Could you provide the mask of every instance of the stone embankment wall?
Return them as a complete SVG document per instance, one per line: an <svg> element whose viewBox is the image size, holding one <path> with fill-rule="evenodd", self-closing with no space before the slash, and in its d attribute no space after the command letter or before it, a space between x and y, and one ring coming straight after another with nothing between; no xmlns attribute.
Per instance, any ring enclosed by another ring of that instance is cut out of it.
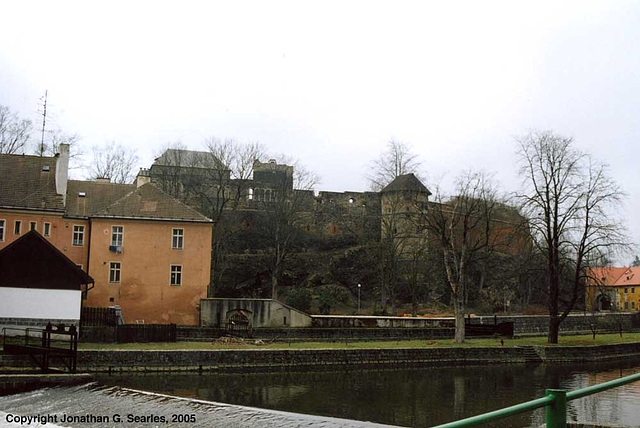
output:
<svg viewBox="0 0 640 428"><path fill-rule="evenodd" d="M589 362L634 358L640 358L640 343L599 346L565 347L505 347L475 348L412 348L390 349L313 349L305 350L209 350L142 351L138 350L79 351L78 370L93 372L133 371L226 371L302 370L327 369L344 366L373 367L394 367L432 365L466 365L539 362L552 363L566 363Z"/></svg>
<svg viewBox="0 0 640 428"><path fill-rule="evenodd" d="M454 328L449 328L340 328L260 328L253 331L252 339L273 340L280 342L295 341L339 341L346 340L355 341L378 340L424 340L452 338L454 334ZM223 329L207 328L178 327L177 332L178 341L210 341L229 333Z"/></svg>
<svg viewBox="0 0 640 428"><path fill-rule="evenodd" d="M385 366L390 367L424 365L455 365L497 363L524 363L526 359L523 348L406 348L402 349L343 349L289 350L234 350L190 351L137 351L131 350L109 351L79 351L78 370L103 372L114 371L178 371L182 370L197 371L238 371L279 370L327 368L341 366Z"/></svg>

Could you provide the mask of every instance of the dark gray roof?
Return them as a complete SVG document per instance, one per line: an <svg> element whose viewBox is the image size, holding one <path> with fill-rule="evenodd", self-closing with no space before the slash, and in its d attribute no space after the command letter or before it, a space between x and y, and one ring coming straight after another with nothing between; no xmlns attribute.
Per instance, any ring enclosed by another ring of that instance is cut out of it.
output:
<svg viewBox="0 0 640 428"><path fill-rule="evenodd" d="M431 194L431 193L417 177L412 173L409 174L401 175L397 177L381 190L382 193L393 192L407 192L407 191Z"/></svg>
<svg viewBox="0 0 640 428"><path fill-rule="evenodd" d="M185 168L209 168L225 170L229 168L221 162L216 156L209 152L201 151L184 150L176 149L167 149L160 157L156 158L154 164L164 166L177 166Z"/></svg>
<svg viewBox="0 0 640 428"><path fill-rule="evenodd" d="M212 222L208 218L159 189L151 183L147 183L137 188L104 209L92 215L92 217L154 219L203 222Z"/></svg>
<svg viewBox="0 0 640 428"><path fill-rule="evenodd" d="M44 210L64 210L62 195L56 193L55 175L57 158L22 155L11 155L1 154L0 159L0 206Z"/></svg>
<svg viewBox="0 0 640 428"><path fill-rule="evenodd" d="M66 215L73 217L89 217L103 210L136 189L135 184L118 184L106 182L92 181L83 181L69 180L68 185L66 204Z"/></svg>
<svg viewBox="0 0 640 428"><path fill-rule="evenodd" d="M0 270L2 274L0 278L0 287L77 290L81 290L81 284L89 284L95 281L64 254L39 234L37 231L33 230L22 236L0 251Z"/></svg>

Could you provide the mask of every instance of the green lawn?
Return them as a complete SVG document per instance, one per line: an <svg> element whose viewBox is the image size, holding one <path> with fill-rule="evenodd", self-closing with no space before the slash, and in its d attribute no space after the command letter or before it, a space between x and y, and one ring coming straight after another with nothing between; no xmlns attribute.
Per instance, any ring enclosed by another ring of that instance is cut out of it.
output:
<svg viewBox="0 0 640 428"><path fill-rule="evenodd" d="M328 342L286 342L270 343L266 339L264 344L255 345L250 340L243 344L229 343L195 342L134 343L118 344L90 343L79 343L79 350L103 350L118 349L141 350L201 350L224 349L346 349L397 348L453 347L501 347L500 339L490 339L469 339L463 344L456 344L451 339L440 340L375 341L359 342L354 341ZM640 333L624 333L622 338L617 334L599 334L594 341L591 335L581 335L561 336L559 340L559 346L578 346L601 345L623 343L640 342ZM504 346L508 347L528 345L547 345L545 337L525 337L514 339L504 339Z"/></svg>

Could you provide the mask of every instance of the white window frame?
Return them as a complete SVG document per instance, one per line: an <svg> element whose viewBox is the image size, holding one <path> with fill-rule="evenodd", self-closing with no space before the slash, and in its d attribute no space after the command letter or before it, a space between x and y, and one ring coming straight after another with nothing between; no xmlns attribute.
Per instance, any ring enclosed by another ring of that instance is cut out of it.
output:
<svg viewBox="0 0 640 428"><path fill-rule="evenodd" d="M20 235L22 232L22 227L21 229L22 223L22 221L20 220L15 220L14 223L14 235ZM16 229L17 227L17 231L16 233Z"/></svg>
<svg viewBox="0 0 640 428"><path fill-rule="evenodd" d="M6 229L6 220L4 219L0 219L0 242L4 242L5 241Z"/></svg>
<svg viewBox="0 0 640 428"><path fill-rule="evenodd" d="M122 263L119 261L110 261L109 264L109 278L108 276L109 283L121 283L122 271ZM111 279L116 279L116 275L117 276L117 280L113 280Z"/></svg>
<svg viewBox="0 0 640 428"><path fill-rule="evenodd" d="M51 228L51 223L49 222L44 222L43 225L43 236L48 237L50 236Z"/></svg>
<svg viewBox="0 0 640 428"><path fill-rule="evenodd" d="M85 226L83 225L73 225L72 232L72 246L80 247L85 245L84 244ZM81 239L80 240L76 240L76 233L78 233L78 235ZM77 231L76 228L80 228Z"/></svg>
<svg viewBox="0 0 640 428"><path fill-rule="evenodd" d="M37 230L37 221L30 221L29 224L29 231L36 230Z"/></svg>
<svg viewBox="0 0 640 428"><path fill-rule="evenodd" d="M124 226L122 225L112 225L111 228L111 246L122 247L123 247L124 235ZM113 237L117 235L121 236L120 237L120 241L119 245L116 240L115 242ZM121 228L121 232L116 232L114 229L117 228Z"/></svg>
<svg viewBox="0 0 640 428"><path fill-rule="evenodd" d="M183 273L182 269L182 265L170 265L170 285L173 286L181 286L182 284L182 277Z"/></svg>
<svg viewBox="0 0 640 428"><path fill-rule="evenodd" d="M173 228L172 231L172 249L179 250L183 250L184 248L184 229L182 228Z"/></svg>

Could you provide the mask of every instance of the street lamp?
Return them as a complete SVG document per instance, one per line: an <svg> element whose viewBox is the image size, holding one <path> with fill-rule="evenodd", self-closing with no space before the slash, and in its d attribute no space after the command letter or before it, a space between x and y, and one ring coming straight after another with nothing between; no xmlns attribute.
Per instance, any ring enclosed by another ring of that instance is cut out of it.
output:
<svg viewBox="0 0 640 428"><path fill-rule="evenodd" d="M360 291L361 293L361 284L357 284L358 290L358 312L360 312L361 306Z"/></svg>

